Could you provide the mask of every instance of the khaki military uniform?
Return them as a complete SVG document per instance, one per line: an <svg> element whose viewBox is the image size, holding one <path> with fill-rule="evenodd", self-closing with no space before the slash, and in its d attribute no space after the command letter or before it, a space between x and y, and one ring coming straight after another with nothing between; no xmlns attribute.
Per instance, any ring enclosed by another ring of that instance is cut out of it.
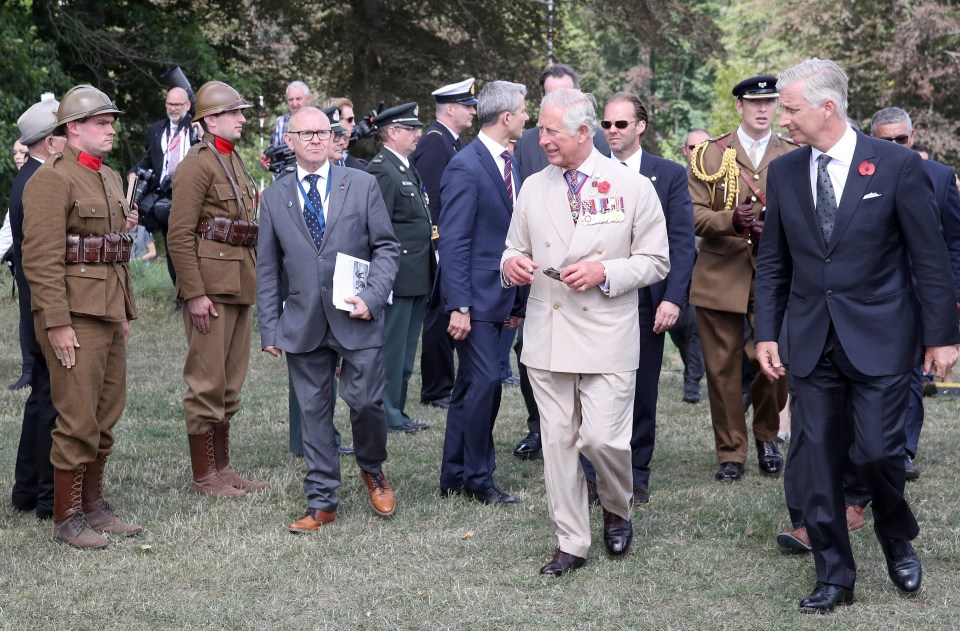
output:
<svg viewBox="0 0 960 631"><path fill-rule="evenodd" d="M210 332L202 335L194 328L186 304L183 309L188 348L183 374L188 387L183 402L188 434L197 435L210 431L216 424L229 421L239 408L239 395L248 367L253 304L256 298L255 272L256 248L232 245L199 237L195 230L201 220L219 218L238 219L251 222L255 220L256 187L236 151L219 152L235 183L241 199L239 204L232 184L212 147L214 140L210 135L191 149L174 174L172 211L169 223L168 249L176 270L178 297L184 301L206 295L212 301L219 317L210 317Z"/></svg>
<svg viewBox="0 0 960 631"><path fill-rule="evenodd" d="M128 207L119 175L104 164L98 171L78 163L80 152L68 144L63 153L49 158L27 183L24 193L24 216L23 269L32 292L32 305L38 340L50 370L52 400L58 412L51 453L51 461L57 470L76 471L111 453L114 440L113 429L125 406L126 356L122 324L137 317L128 263L65 263L66 234L101 235L113 232L125 233ZM73 326L79 346L76 350L76 364L69 369L63 367L50 343L47 331L51 328L65 325Z"/></svg>
<svg viewBox="0 0 960 631"><path fill-rule="evenodd" d="M727 210L727 192L733 184L724 178L714 184L708 184L697 177L692 167L689 171L689 189L693 205L696 236L703 238L691 282L690 302L697 307L697 321L705 362L711 413L719 462L745 462L748 445L742 394L742 357L745 352L754 369L754 376L750 389L754 414L753 428L756 441L771 442L776 438L779 425L779 412L786 403L786 380L781 379L772 384L763 376L756 359L752 333L754 310L754 281L756 258L749 240L733 228L733 207L752 201L755 218L759 218L765 199L767 168L772 160L793 150L798 146L779 134L772 134L760 164L754 167L735 131L710 140L702 150L702 172L711 176L720 169L725 149L736 150L736 165L741 172L735 179L740 191ZM750 335L744 335L744 316L750 320Z"/></svg>

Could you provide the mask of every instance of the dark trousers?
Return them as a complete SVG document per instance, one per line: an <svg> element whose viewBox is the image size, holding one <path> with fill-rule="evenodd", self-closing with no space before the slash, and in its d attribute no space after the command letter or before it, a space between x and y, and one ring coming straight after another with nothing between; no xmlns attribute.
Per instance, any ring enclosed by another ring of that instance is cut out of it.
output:
<svg viewBox="0 0 960 631"><path fill-rule="evenodd" d="M175 288L176 286L176 273L172 259L172 258L169 254L169 250L167 249L166 260L166 264L168 271L168 273ZM167 239L169 225L168 222L158 222L159 229L164 239L165 248L167 248Z"/></svg>
<svg viewBox="0 0 960 631"><path fill-rule="evenodd" d="M291 453L297 456L304 456L302 436L302 413L297 399L292 376L288 364L288 413L289 435L289 448ZM337 383L335 378L332 385L332 410L335 410L337 394ZM336 445L339 447L343 441L340 433L334 424L334 432Z"/></svg>
<svg viewBox="0 0 960 631"><path fill-rule="evenodd" d="M653 329L656 307L647 288L642 288L639 292L638 304L640 327L640 363L636 375L636 388L633 409L633 423L631 437L631 453L633 485L649 488L650 464L653 455L655 440L656 414L659 380L663 355L665 335L654 333ZM587 479L596 484L596 474L590 461L581 455L580 461Z"/></svg>
<svg viewBox="0 0 960 631"><path fill-rule="evenodd" d="M450 315L444 312L442 302L439 298L439 294L435 291L435 295L431 300L424 317L421 354L421 401L425 403L442 399L451 395L455 376L453 341L447 331Z"/></svg>
<svg viewBox="0 0 960 631"><path fill-rule="evenodd" d="M493 427L499 410L502 389L499 345L503 322L493 323L473 320L468 338L455 342L458 361L458 369L448 411L439 484L444 488L464 486L480 490L493 486L492 476L495 469L495 451L493 439Z"/></svg>
<svg viewBox="0 0 960 631"><path fill-rule="evenodd" d="M923 373L922 366L918 366L911 374L910 388L905 422L906 440L905 451L912 458L916 456L920 436L925 416L923 401Z"/></svg>
<svg viewBox="0 0 960 631"><path fill-rule="evenodd" d="M309 353L287 353L288 366L302 413L302 441L307 470L304 481L308 507L335 513L339 500L336 491L341 482L339 457L334 436L333 411L333 387L337 355L343 356L341 372L340 394L349 407L357 463L362 470L373 473L380 471L382 462L387 459L386 442L386 423L383 405L384 379L384 365L380 347L352 350L343 348L329 330L319 347Z"/></svg>
<svg viewBox="0 0 960 631"><path fill-rule="evenodd" d="M53 506L53 468L50 458L53 431L58 413L53 404L51 396L50 376L46 362L41 353L31 354L32 362L31 392L27 399L24 409L21 433L16 460L12 501L19 508L28 509L35 507L40 511L52 512Z"/></svg>
<svg viewBox="0 0 960 631"><path fill-rule="evenodd" d="M904 421L911 374L907 373L879 377L864 375L852 365L832 327L819 362L808 376L794 378L800 421L792 430L794 442L791 447L794 470L804 490L800 504L813 549L817 580L854 588L856 572L845 519L843 484L844 463L848 456L851 466L861 474L872 502L877 537L912 541L919 532L918 524L904 497L905 475L903 457L905 440ZM852 436L849 450L845 439Z"/></svg>
<svg viewBox="0 0 960 631"><path fill-rule="evenodd" d="M688 303L682 308L676 324L668 332L672 341L677 348L684 367L684 398L699 399L701 394L701 381L705 372L703 353L696 322L696 310L694 305Z"/></svg>
<svg viewBox="0 0 960 631"><path fill-rule="evenodd" d="M538 407L535 399L526 366L521 362L521 358L523 346L523 324L517 329L517 338L514 347L514 351L517 358L521 392L528 415L527 422L528 432L540 433L540 416Z"/></svg>

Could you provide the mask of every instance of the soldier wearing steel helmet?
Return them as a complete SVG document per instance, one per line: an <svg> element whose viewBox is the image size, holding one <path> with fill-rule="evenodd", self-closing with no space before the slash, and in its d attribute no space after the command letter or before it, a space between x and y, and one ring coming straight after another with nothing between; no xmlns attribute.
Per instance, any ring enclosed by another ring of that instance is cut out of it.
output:
<svg viewBox="0 0 960 631"><path fill-rule="evenodd" d="M143 531L139 525L120 520L102 496L104 469L114 443L113 428L125 407L126 345L130 332L129 321L137 317L129 268L130 240L125 231L137 224L136 213L131 211L125 199L120 176L102 162L115 140L114 122L121 113L104 93L89 85L79 85L67 92L58 106L56 134L64 134L68 140L63 152L49 158L27 183L24 194L23 270L31 289L37 339L49 368L53 404L58 412L50 456L54 469L54 540L83 549L103 549L110 543L101 533L133 535Z"/></svg>
<svg viewBox="0 0 960 631"><path fill-rule="evenodd" d="M252 306L256 300L255 269L258 228L256 221L257 187L233 145L241 138L245 119L242 110L251 107L234 88L220 81L207 82L197 91L196 117L205 132L201 142L193 146L174 174L172 203L175 211L171 214L167 245L177 271L177 292L184 304L183 315L188 347L183 374L187 387L183 402L192 468L192 491L216 497L241 497L248 491L264 489L269 484L241 477L230 464L229 443L231 419L239 408L239 394L247 372L252 321Z"/></svg>

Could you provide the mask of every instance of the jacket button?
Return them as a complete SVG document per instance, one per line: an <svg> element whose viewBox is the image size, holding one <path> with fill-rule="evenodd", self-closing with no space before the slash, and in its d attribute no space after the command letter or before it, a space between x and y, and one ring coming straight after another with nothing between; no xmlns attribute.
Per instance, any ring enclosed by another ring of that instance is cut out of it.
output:
<svg viewBox="0 0 960 631"><path fill-rule="evenodd" d="M560 308L560 305L557 303L555 303L554 302L553 307L555 310Z"/></svg>
<svg viewBox="0 0 960 631"><path fill-rule="evenodd" d="M549 241L545 242L545 247L551 247L551 245Z"/></svg>
<svg viewBox="0 0 960 631"><path fill-rule="evenodd" d="M96 213L96 209L94 207L92 210L91 208L91 213L95 214Z"/></svg>
<svg viewBox="0 0 960 631"><path fill-rule="evenodd" d="M830 259L826 259L825 261L825 265L829 266L830 265L834 262Z"/></svg>
<svg viewBox="0 0 960 631"><path fill-rule="evenodd" d="M759 180L760 178L759 174L754 174L753 177L754 180Z"/></svg>
<svg viewBox="0 0 960 631"><path fill-rule="evenodd" d="M830 290L826 291L826 297L828 298L832 298L833 294L834 293Z"/></svg>
<svg viewBox="0 0 960 631"><path fill-rule="evenodd" d="M81 266L80 271L81 273L85 273L86 272L86 268L82 267Z"/></svg>
<svg viewBox="0 0 960 631"><path fill-rule="evenodd" d="M586 312L587 311L589 310L587 306L583 306L582 309L582 310Z"/></svg>
<svg viewBox="0 0 960 631"><path fill-rule="evenodd" d="M328 289L325 287L321 287L321 291L324 292Z"/></svg>
<svg viewBox="0 0 960 631"><path fill-rule="evenodd" d="M221 251L219 254L220 257L223 257L224 255L225 254Z"/></svg>
<svg viewBox="0 0 960 631"><path fill-rule="evenodd" d="M405 249L403 250L402 251L403 254L407 254L409 252Z"/></svg>
<svg viewBox="0 0 960 631"><path fill-rule="evenodd" d="M323 257L322 256L318 256L317 259L318 261L322 261L323 259Z"/></svg>

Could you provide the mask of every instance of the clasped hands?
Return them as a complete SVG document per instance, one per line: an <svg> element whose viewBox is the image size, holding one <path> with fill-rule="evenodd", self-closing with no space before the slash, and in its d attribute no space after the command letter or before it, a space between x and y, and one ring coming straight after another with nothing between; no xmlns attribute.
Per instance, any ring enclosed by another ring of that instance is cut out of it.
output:
<svg viewBox="0 0 960 631"><path fill-rule="evenodd" d="M593 261L573 263L560 270L560 280L574 291L583 292L590 288L601 285L604 281L604 267L602 263ZM504 277L514 285L521 286L530 284L534 277L534 270L538 269L539 265L524 255L518 255L505 260L503 267Z"/></svg>

